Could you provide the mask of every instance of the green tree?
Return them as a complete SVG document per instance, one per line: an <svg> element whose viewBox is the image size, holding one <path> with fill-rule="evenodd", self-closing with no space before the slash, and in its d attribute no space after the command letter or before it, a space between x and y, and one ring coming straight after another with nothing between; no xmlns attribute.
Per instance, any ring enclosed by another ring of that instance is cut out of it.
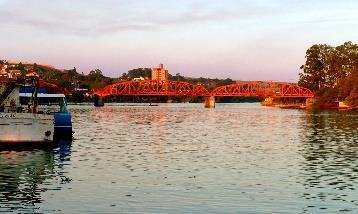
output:
<svg viewBox="0 0 358 214"><path fill-rule="evenodd" d="M177 72L175 76L169 75L169 80L180 81L186 81L186 78L179 73L178 74Z"/></svg>
<svg viewBox="0 0 358 214"><path fill-rule="evenodd" d="M299 84L312 90L315 91L319 90L321 87L325 87L327 83L327 63L330 56L334 48L330 46L322 44L314 45L307 50L306 55L306 63L299 68L303 70L303 73L299 73L300 77Z"/></svg>
<svg viewBox="0 0 358 214"><path fill-rule="evenodd" d="M88 79L93 81L97 81L103 79L104 77L101 70L99 69L94 69L96 70L92 70L89 72Z"/></svg>
<svg viewBox="0 0 358 214"><path fill-rule="evenodd" d="M0 60L0 65L4 65L8 63L7 62L6 60Z"/></svg>
<svg viewBox="0 0 358 214"><path fill-rule="evenodd" d="M324 101L345 100L349 103L354 104L358 102L357 98L358 84L358 45L351 42L345 42L345 43L336 47L323 44L310 46L306 53L306 63L300 67L303 71L300 75L299 84L312 90L313 90L320 100Z"/></svg>
<svg viewBox="0 0 358 214"><path fill-rule="evenodd" d="M149 68L136 68L138 69L133 69L128 71L127 77L128 79L132 79L141 77L149 79L151 78L151 69Z"/></svg>
<svg viewBox="0 0 358 214"><path fill-rule="evenodd" d="M128 77L127 73L123 73L121 77L123 79L128 79Z"/></svg>

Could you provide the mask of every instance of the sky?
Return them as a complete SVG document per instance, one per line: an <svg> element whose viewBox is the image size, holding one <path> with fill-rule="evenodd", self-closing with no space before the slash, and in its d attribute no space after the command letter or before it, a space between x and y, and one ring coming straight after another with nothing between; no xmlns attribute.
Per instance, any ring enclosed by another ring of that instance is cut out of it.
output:
<svg viewBox="0 0 358 214"><path fill-rule="evenodd" d="M340 45L347 41L358 42L358 1L354 0L224 0L82 0L63 0L59 1L39 0L0 0L0 58L3 59L51 64L58 68L68 69L76 67L78 71L86 74L93 69L101 69L105 76L117 77L131 69L143 67L154 67L162 62L172 75L179 73L185 76L195 77L228 78L236 80L265 80L294 82L298 80L299 68L305 61L305 51L314 44Z"/></svg>

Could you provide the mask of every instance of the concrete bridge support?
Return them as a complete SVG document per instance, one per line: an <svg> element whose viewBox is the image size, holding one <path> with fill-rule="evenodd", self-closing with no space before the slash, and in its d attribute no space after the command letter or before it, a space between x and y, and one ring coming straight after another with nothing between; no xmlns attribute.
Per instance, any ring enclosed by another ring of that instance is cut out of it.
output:
<svg viewBox="0 0 358 214"><path fill-rule="evenodd" d="M274 104L274 99L271 97L266 97L265 99L261 104L264 106L273 106Z"/></svg>
<svg viewBox="0 0 358 214"><path fill-rule="evenodd" d="M104 105L103 98L99 96L95 95L94 98L94 106L97 107L103 107Z"/></svg>
<svg viewBox="0 0 358 214"><path fill-rule="evenodd" d="M208 96L210 97L205 97L205 101L204 101L205 103L204 104L205 108L215 108L215 96Z"/></svg>

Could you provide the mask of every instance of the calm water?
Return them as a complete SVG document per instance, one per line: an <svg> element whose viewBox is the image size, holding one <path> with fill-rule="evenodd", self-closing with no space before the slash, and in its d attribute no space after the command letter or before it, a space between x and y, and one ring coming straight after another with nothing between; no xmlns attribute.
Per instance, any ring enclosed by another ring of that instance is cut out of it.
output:
<svg viewBox="0 0 358 214"><path fill-rule="evenodd" d="M328 112L312 113L296 110L286 110L262 107L258 104L219 104L216 109L204 109L202 104L162 104L158 107L138 106L107 106L103 108L95 108L91 106L70 106L73 117L75 138L72 144L50 150L14 151L0 151L0 211L48 213L274 213L358 213L358 112Z"/></svg>

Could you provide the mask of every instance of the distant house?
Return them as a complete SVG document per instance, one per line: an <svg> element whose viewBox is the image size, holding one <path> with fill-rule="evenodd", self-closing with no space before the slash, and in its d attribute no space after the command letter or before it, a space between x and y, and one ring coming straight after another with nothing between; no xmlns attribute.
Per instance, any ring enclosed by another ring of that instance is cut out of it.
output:
<svg viewBox="0 0 358 214"><path fill-rule="evenodd" d="M0 82L4 82L9 80L9 74L7 73L0 73Z"/></svg>
<svg viewBox="0 0 358 214"><path fill-rule="evenodd" d="M141 75L139 78L133 78L133 81L141 81L145 80L145 77L144 79Z"/></svg>
<svg viewBox="0 0 358 214"><path fill-rule="evenodd" d="M15 79L20 77L21 75L21 71L19 70L12 70L10 69L12 68L7 65L4 65L0 67L0 78L2 81L10 79ZM8 70L9 68L10 70Z"/></svg>
<svg viewBox="0 0 358 214"><path fill-rule="evenodd" d="M0 66L0 73L6 73L7 65L2 65L4 66Z"/></svg>
<svg viewBox="0 0 358 214"><path fill-rule="evenodd" d="M10 77L11 78L19 78L21 75L21 71L19 70L11 70L9 71Z"/></svg>

